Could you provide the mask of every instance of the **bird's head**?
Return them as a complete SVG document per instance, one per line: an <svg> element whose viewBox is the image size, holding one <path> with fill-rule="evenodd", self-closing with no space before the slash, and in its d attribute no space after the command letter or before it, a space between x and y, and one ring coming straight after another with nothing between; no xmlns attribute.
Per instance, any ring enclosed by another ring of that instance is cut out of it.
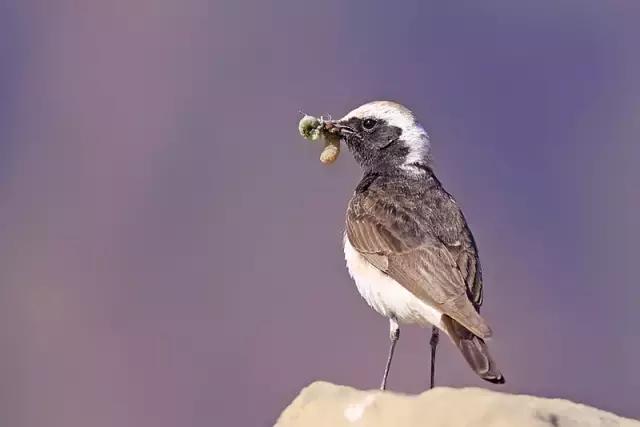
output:
<svg viewBox="0 0 640 427"><path fill-rule="evenodd" d="M416 165L430 166L430 145L427 133L417 121L411 111L398 103L387 101L375 101L363 105L350 112L341 119L324 123L326 131L340 136L352 153L355 159L364 170L374 170L382 168L404 168L412 171Z"/></svg>

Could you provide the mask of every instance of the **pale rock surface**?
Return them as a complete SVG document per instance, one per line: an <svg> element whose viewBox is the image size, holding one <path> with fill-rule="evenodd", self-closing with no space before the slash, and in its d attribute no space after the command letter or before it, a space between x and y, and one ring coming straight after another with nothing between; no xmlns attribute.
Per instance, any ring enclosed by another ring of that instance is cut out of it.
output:
<svg viewBox="0 0 640 427"><path fill-rule="evenodd" d="M397 427L483 426L498 427L575 427L579 426L626 427L640 427L640 421L623 418L607 412L563 399L551 399L522 395L513 395L477 388L458 389L439 387L418 395L405 395L391 392L365 391L323 382L315 382L304 389L284 411L277 422L275 427Z"/></svg>

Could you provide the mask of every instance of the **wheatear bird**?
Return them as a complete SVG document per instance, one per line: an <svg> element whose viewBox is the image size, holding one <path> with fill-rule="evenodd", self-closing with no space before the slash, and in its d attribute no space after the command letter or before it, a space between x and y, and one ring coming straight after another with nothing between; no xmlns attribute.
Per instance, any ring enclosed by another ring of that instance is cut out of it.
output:
<svg viewBox="0 0 640 427"><path fill-rule="evenodd" d="M347 266L360 294L373 309L389 319L391 345L380 389L385 389L395 346L399 338L399 323L432 325L431 352L431 387L433 387L435 355L440 329L450 337L473 370L482 378L493 383L504 383L504 378L490 355L484 340L491 335L491 329L479 313L483 298L483 285L477 247L461 210L454 199L444 188L433 172L429 138L410 110L394 102L376 101L357 108L341 119L325 122L325 131L340 136L362 168L363 176L356 188L347 210L344 249Z"/></svg>

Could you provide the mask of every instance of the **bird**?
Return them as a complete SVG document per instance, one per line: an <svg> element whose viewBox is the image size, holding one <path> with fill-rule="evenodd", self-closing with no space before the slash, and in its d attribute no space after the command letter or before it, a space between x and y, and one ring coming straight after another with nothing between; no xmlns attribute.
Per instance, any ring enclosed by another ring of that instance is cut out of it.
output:
<svg viewBox="0 0 640 427"><path fill-rule="evenodd" d="M434 172L430 138L415 116L407 107L392 101L373 101L358 107L340 119L325 121L323 131L343 141L362 170L362 176L348 204L343 242L347 269L359 292L370 307L389 320L389 337L391 342L380 388L385 390L393 356L400 334L400 324L416 324L423 327L431 327L431 355L430 388L434 388L436 351L441 331L451 339L468 364L480 378L495 384L502 384L506 381L491 355L485 340L492 335L492 330L480 313L483 297L483 280L477 245L461 209L452 195L446 191Z"/></svg>

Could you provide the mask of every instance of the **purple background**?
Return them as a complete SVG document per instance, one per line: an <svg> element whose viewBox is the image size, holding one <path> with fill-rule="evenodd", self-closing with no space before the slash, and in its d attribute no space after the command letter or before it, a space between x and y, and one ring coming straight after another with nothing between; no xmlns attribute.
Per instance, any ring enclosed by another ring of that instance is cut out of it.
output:
<svg viewBox="0 0 640 427"><path fill-rule="evenodd" d="M371 99L395 99L413 108L431 134L439 177L462 205L478 240L485 272L486 302L483 311L496 332L490 345L509 382L499 390L573 399L627 416L640 417L640 284L638 278L640 227L640 143L640 2L634 0L407 2L221 2L198 0L139 0L87 1L3 0L0 11L0 424L10 427L215 426L269 426L301 387L318 378L370 389L378 386L388 346L388 323L365 305L345 271L341 248L344 209L360 173L348 154L330 168L318 163L319 148L304 142L297 134L298 111L338 116ZM412 392L424 390L428 375L428 331L405 327L390 378L390 389ZM441 347L437 382L453 386L490 386L477 379L448 341Z"/></svg>

